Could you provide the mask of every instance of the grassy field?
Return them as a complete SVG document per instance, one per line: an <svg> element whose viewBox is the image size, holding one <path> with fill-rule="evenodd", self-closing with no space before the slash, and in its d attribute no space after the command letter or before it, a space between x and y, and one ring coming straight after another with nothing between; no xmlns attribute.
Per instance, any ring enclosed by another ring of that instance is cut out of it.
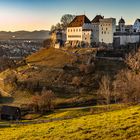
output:
<svg viewBox="0 0 140 140"><path fill-rule="evenodd" d="M4 128L0 128L0 140L6 139L7 140L60 140L139 140L140 138L140 106L136 106L132 107L124 108L123 109L112 111L96 114L91 115L85 114L84 113L85 116L75 118L66 120L50 122L50 123L33 124L25 125L13 125L10 127Z"/></svg>

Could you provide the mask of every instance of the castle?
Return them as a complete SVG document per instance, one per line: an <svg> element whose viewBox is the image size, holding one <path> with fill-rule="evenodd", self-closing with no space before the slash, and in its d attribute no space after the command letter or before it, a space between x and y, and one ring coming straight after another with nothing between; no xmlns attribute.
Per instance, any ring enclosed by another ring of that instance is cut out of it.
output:
<svg viewBox="0 0 140 140"><path fill-rule="evenodd" d="M118 23L118 25L116 25L116 19L114 18L104 18L106 17L100 15L96 15L90 22L89 18L85 15L77 15L73 20L68 26L66 30L67 31L60 30L54 32L51 37L54 41L53 43L55 47L56 48L60 48L60 46L64 46L64 44L68 44L71 46L87 47L100 46L100 44L107 44L105 45L116 47L126 45L130 43L139 43L140 41L140 19L136 19L136 20L134 23L134 25L127 25L126 26L125 21L121 16L121 18Z"/></svg>
<svg viewBox="0 0 140 140"><path fill-rule="evenodd" d="M91 47L92 45L90 44L94 43L98 44L99 43L111 44L118 45L125 45L129 43L135 43L140 42L140 19L137 19L134 24L135 25L125 25L125 21L122 17L119 21L118 25L116 25L116 19L114 18L104 18L104 16L98 15L91 21L90 21L86 15L77 15L72 22L68 25L66 33L66 41L70 43L72 46L77 45L85 44L86 47Z"/></svg>

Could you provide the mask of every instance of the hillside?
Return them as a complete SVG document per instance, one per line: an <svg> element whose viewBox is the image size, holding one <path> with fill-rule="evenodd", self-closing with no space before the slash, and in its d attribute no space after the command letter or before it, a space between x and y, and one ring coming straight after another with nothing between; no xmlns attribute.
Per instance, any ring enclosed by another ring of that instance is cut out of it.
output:
<svg viewBox="0 0 140 140"><path fill-rule="evenodd" d="M103 75L111 75L112 79L115 74L123 68L126 67L122 61L101 59L97 60L94 59L94 54L96 53L96 49L89 48L77 49L70 49L66 50L52 48L48 49L44 48L28 57L24 61L23 65L17 66L17 68L12 69L8 69L0 74L1 82L0 80L0 85L2 89L10 94L14 104L18 105L23 104L29 101L31 96L36 93L40 93L44 86L49 90L51 90L56 94L57 98L57 104L64 106L72 106L87 105L96 104L96 91L99 86L99 81ZM7 79L11 79L10 83ZM14 81L16 77L16 82Z"/></svg>
<svg viewBox="0 0 140 140"><path fill-rule="evenodd" d="M20 125L13 125L10 127L4 128L0 128L0 140L6 139L9 140L18 139L23 140L28 139L33 140L37 139L41 140L45 139L54 140L125 140L123 139L132 140L136 140L140 139L140 123L139 119L140 113L140 106L135 106L133 107L129 107L124 109L113 111L96 114L91 115L87 115L85 116L67 120L57 121L46 123L36 124Z"/></svg>

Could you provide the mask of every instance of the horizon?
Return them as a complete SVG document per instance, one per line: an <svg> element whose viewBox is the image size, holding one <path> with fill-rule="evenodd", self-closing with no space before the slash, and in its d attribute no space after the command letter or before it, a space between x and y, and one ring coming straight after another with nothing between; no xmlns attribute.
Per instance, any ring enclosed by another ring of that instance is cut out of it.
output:
<svg viewBox="0 0 140 140"><path fill-rule="evenodd" d="M43 30L35 30L37 29L33 30L29 31L31 30L18 30L12 31L8 30L10 31L0 30L0 32L34 32L47 31L51 31L46 29L46 30L41 29Z"/></svg>
<svg viewBox="0 0 140 140"><path fill-rule="evenodd" d="M51 26L56 24L56 23L60 22L61 17L65 14L81 15L85 14L91 21L97 14L100 14L104 16L109 18L110 17L116 18L118 24L118 20L122 17L126 20L126 24L130 24L132 25L137 18L140 18L139 13L139 8L140 2L139 0L135 0L135 4L133 1L129 0L125 0L121 1L121 0L116 1L110 0L105 1L103 0L87 0L86 2L83 0L78 0L74 1L74 0L69 1L61 0L53 0L49 1L41 0L29 0L31 1L25 0L3 0L5 1L0 1L0 31L19 31L23 30L25 31L46 30L50 30Z"/></svg>

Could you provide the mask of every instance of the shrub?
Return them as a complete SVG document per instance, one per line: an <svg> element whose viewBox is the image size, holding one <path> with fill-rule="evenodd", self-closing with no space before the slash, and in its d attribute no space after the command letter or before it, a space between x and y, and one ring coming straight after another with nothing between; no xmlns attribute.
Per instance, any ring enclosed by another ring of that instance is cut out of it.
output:
<svg viewBox="0 0 140 140"><path fill-rule="evenodd" d="M137 74L137 75L134 73L128 70L126 71L122 71L117 75L116 80L116 90L119 94L120 92L121 98L121 100L124 102L133 102L137 103L140 102L140 86L139 88L140 82L140 74Z"/></svg>
<svg viewBox="0 0 140 140"><path fill-rule="evenodd" d="M72 83L72 84L78 87L81 85L81 78L76 76L74 78L73 76Z"/></svg>
<svg viewBox="0 0 140 140"><path fill-rule="evenodd" d="M46 92L44 89L43 93L40 98L39 103L39 110L43 113L47 111L51 111L50 110L54 109L54 105L55 103L54 102L55 98L56 98L54 93L50 90L46 90Z"/></svg>
<svg viewBox="0 0 140 140"><path fill-rule="evenodd" d="M29 108L34 112L38 112L39 110L39 103L41 99L41 96L37 95L36 95L34 96L33 96L29 105Z"/></svg>
<svg viewBox="0 0 140 140"><path fill-rule="evenodd" d="M127 65L128 65L130 69L136 73L139 73L140 71L140 49L137 50L139 51L134 54L133 53L129 54L127 58L126 57L126 61L125 61Z"/></svg>
<svg viewBox="0 0 140 140"><path fill-rule="evenodd" d="M112 95L111 86L111 81L109 76L103 76L102 80L101 78L100 87L98 93L99 100L103 102L100 103L110 104L111 102Z"/></svg>
<svg viewBox="0 0 140 140"><path fill-rule="evenodd" d="M36 95L32 97L31 102L29 105L31 109L35 112L39 112L44 113L47 111L49 111L53 109L54 108L54 104L55 98L56 98L54 93L50 90L43 89L41 95Z"/></svg>

